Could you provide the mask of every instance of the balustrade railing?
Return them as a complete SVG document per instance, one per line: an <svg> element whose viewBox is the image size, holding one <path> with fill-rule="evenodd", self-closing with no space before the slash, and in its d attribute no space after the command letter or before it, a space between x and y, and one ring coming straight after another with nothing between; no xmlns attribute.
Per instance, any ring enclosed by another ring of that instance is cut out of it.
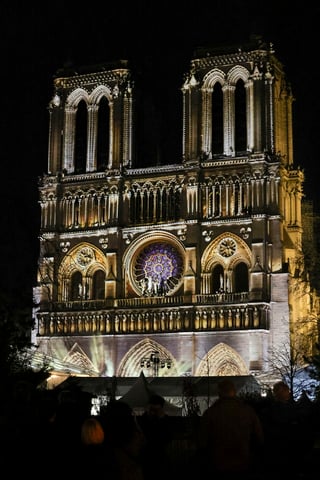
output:
<svg viewBox="0 0 320 480"><path fill-rule="evenodd" d="M83 300L59 302L43 302L40 306L40 311L52 311L56 312L73 311L92 311L116 308L134 308L151 306L167 306L191 304L196 305L200 304L204 305L244 303L252 301L263 301L262 292L239 292L237 293L196 294L192 295L162 296L146 296L130 298L121 298L98 300Z"/></svg>
<svg viewBox="0 0 320 480"><path fill-rule="evenodd" d="M268 329L268 305L262 302L258 303L250 302L227 303L211 302L206 294L197 296L166 297L162 298L162 302L156 303L156 297L133 299L125 299L133 301L128 303L118 299L111 308L72 309L44 311L38 312L38 335L43 336L66 335L93 335L155 333L201 331L236 330L241 329ZM134 300L140 301L134 304Z"/></svg>

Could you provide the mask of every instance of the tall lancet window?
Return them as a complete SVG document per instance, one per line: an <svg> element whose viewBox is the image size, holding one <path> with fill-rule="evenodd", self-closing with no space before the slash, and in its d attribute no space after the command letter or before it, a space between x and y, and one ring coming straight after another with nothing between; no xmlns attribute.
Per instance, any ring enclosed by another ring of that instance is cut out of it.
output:
<svg viewBox="0 0 320 480"><path fill-rule="evenodd" d="M81 299L82 299L82 274L78 271L77 271L72 274L70 288L70 299L71 301L75 301Z"/></svg>
<svg viewBox="0 0 320 480"><path fill-rule="evenodd" d="M239 292L248 292L249 290L248 269L247 265L241 262L235 267L234 272L234 287L233 291L238 293Z"/></svg>
<svg viewBox="0 0 320 480"><path fill-rule="evenodd" d="M93 281L93 289L92 287L93 295L93 299L97 300L100 299L104 299L105 297L105 272L101 270L99 270L94 273L92 281Z"/></svg>
<svg viewBox="0 0 320 480"><path fill-rule="evenodd" d="M101 171L106 169L108 165L108 159L110 139L109 137L110 133L110 122L109 118L110 112L108 101L104 96L99 103L98 120L98 127L97 150L97 170Z"/></svg>
<svg viewBox="0 0 320 480"><path fill-rule="evenodd" d="M75 143L75 156L74 154L75 172L77 174L86 172L86 165L87 143L87 107L85 101L81 100L78 105L76 117Z"/></svg>
<svg viewBox="0 0 320 480"><path fill-rule="evenodd" d="M212 293L216 293L224 291L224 271L222 266L220 265L216 265L212 273Z"/></svg>
<svg viewBox="0 0 320 480"><path fill-rule="evenodd" d="M244 152L247 150L247 134L246 111L246 93L243 81L241 79L236 83L235 96L235 148L237 153Z"/></svg>
<svg viewBox="0 0 320 480"><path fill-rule="evenodd" d="M223 94L221 84L218 82L216 82L212 94L212 149L211 147L212 153L218 155L223 153Z"/></svg>

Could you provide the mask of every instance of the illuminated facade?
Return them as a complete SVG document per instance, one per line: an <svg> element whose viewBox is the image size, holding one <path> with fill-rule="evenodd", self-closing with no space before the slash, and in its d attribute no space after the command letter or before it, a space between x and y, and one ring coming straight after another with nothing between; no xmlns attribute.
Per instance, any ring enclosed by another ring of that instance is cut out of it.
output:
<svg viewBox="0 0 320 480"><path fill-rule="evenodd" d="M141 360L155 353L165 360L158 370L160 376L194 375L199 376L266 374L269 368L269 352L295 340L296 328L304 303L296 293L301 288L301 278L295 274L301 254L302 227L301 208L303 171L293 165L292 113L293 96L281 64L270 47L260 44L241 49L197 51L182 86L183 117L181 121L183 158L171 164L141 167L135 153L135 86L127 62L58 75L54 80L54 94L49 106L50 117L48 171L39 181L41 213L40 249L38 284L33 291L36 300L34 341L39 351L66 371L74 370L92 375L128 377L139 376L142 367L146 376L153 374Z"/></svg>

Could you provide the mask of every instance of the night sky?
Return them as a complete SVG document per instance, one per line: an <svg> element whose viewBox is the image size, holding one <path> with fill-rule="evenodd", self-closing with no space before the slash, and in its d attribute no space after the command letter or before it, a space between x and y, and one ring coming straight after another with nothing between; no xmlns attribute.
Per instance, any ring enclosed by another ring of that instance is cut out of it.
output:
<svg viewBox="0 0 320 480"><path fill-rule="evenodd" d="M38 176L47 171L48 113L47 107L53 92L53 78L57 70L67 65L77 66L98 64L120 59L127 59L134 65L146 95L153 104L163 140L171 158L165 163L179 163L176 153L180 150L181 139L176 127L178 121L181 126L181 89L184 74L188 71L193 52L199 46L214 46L226 43L239 44L248 41L251 34L256 34L273 43L276 54L283 63L295 97L294 107L294 163L304 168L306 177L305 194L319 204L318 170L320 138L319 125L320 104L318 79L320 7L315 2L269 1L211 1L206 7L203 2L143 0L95 2L40 2L18 2L12 1L1 1L0 7L2 92L1 105L1 168L2 176L1 199L1 219L2 233L0 242L2 263L0 288L10 291L31 290L35 280L37 266L39 217L37 184Z"/></svg>

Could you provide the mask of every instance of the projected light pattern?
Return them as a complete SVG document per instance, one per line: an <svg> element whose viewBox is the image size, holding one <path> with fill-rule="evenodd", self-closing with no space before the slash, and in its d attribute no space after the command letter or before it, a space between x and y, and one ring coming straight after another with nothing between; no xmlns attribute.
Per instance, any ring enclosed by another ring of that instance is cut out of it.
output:
<svg viewBox="0 0 320 480"><path fill-rule="evenodd" d="M136 281L139 285L142 294L147 296L158 295L166 295L177 286L182 276L183 268L183 259L176 249L172 246L166 243L153 243L142 250L136 261L135 270Z"/></svg>

